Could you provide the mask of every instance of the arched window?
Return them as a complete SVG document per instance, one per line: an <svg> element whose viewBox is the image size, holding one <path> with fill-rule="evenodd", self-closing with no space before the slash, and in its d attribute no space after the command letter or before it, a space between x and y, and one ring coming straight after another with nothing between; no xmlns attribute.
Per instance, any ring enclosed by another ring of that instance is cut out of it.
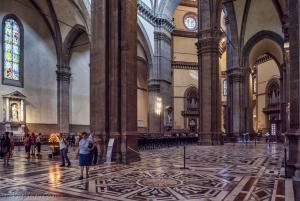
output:
<svg viewBox="0 0 300 201"><path fill-rule="evenodd" d="M23 77L22 70L23 65L22 64L23 61L22 56L23 50L22 52L23 44L23 29L21 23L19 19L13 15L6 15L3 20L3 70L2 83L8 85L23 87L23 83L22 81Z"/></svg>
<svg viewBox="0 0 300 201"><path fill-rule="evenodd" d="M226 78L223 82L223 95L226 96L227 94L227 82Z"/></svg>
<svg viewBox="0 0 300 201"><path fill-rule="evenodd" d="M255 76L253 79L253 92L256 93L257 91L257 80Z"/></svg>

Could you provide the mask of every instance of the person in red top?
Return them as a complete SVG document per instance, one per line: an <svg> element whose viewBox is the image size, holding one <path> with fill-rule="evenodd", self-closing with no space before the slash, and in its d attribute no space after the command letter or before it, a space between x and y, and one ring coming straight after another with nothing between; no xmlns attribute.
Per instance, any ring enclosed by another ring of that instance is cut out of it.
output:
<svg viewBox="0 0 300 201"><path fill-rule="evenodd" d="M25 153L26 151L27 157L25 158L29 159L30 157L30 135L28 134L26 134L24 141L25 149Z"/></svg>

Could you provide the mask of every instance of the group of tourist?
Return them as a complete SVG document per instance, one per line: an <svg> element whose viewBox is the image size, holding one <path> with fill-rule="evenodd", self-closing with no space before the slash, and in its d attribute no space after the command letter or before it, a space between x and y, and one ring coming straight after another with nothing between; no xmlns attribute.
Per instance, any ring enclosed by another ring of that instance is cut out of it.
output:
<svg viewBox="0 0 300 201"><path fill-rule="evenodd" d="M14 143L13 132L4 132L3 135L2 139L1 137L0 148L0 158L3 158L4 164L4 165L8 165L9 159L11 156L12 158L14 147Z"/></svg>
<svg viewBox="0 0 300 201"><path fill-rule="evenodd" d="M35 155L39 156L41 151L42 137L41 133L39 133L37 138L33 132L31 135L27 133L25 136L23 143L25 147L25 150L27 157L25 158L29 159L32 154L34 158ZM36 152L36 148L37 150L37 155ZM31 155L30 153L31 151Z"/></svg>

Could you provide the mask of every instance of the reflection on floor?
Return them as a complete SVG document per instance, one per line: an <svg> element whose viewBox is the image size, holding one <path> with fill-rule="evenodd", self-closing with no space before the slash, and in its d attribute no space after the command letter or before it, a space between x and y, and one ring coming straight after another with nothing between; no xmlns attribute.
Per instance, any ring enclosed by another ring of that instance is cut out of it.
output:
<svg viewBox="0 0 300 201"><path fill-rule="evenodd" d="M78 161L72 159L72 167L59 167L60 163L59 158L48 159L48 152L44 151L41 158L26 159L23 152L16 151L8 167L0 163L0 201L39 200L78 200L153 201L171 201L186 200L199 201L203 200L226 201L258 200L277 201L293 201L292 181L279 177L284 174L282 144L271 144L270 148L260 144L256 147L243 144L234 146L228 145L216 147L209 147L191 146L187 147L186 166L190 169L180 169L183 165L183 147L147 151L141 152L142 161L127 166L123 165L117 165L107 166L103 165L91 166L90 177L78 181L79 173ZM69 155L73 159L76 152L72 151Z"/></svg>

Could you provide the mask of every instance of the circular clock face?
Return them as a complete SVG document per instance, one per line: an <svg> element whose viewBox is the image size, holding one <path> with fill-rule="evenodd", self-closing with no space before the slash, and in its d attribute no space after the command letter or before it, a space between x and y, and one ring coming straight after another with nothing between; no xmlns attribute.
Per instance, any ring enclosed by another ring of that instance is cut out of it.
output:
<svg viewBox="0 0 300 201"><path fill-rule="evenodd" d="M196 28L196 20L195 19L191 17L187 17L184 21L185 25L188 29L192 30Z"/></svg>

